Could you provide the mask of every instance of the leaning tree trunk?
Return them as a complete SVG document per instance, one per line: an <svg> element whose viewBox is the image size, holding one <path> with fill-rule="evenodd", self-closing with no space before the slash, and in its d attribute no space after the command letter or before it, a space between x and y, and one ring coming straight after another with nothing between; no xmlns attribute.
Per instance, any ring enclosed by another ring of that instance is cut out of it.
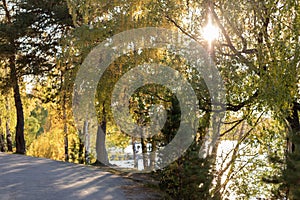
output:
<svg viewBox="0 0 300 200"><path fill-rule="evenodd" d="M23 107L20 92L19 83L16 69L15 62L15 56L11 56L10 61L10 74L12 82L13 90L14 94L14 98L17 116L16 135L15 134L16 149L16 153L21 154L25 154L26 152L25 142L24 133L24 118Z"/></svg>
<svg viewBox="0 0 300 200"><path fill-rule="evenodd" d="M287 161L286 176L286 180L285 180L288 187L287 190L287 197L290 199L299 199L300 197L300 167L299 169L300 163L300 124L298 111L300 111L300 106L298 103L294 102L291 115L287 119L289 125L290 131L289 129L288 139L287 144L288 142L287 152L288 150Z"/></svg>
<svg viewBox="0 0 300 200"><path fill-rule="evenodd" d="M23 109L20 92L19 83L16 66L16 59L17 49L15 45L16 43L14 39L14 37L10 37L9 42L10 43L13 50L12 54L9 57L10 78L14 94L14 98L17 116L16 135L15 134L16 149L16 153L23 154L27 153L26 152L26 148L24 134L24 116ZM8 9L7 2L3 0L2 2L3 4L3 8L5 13L5 17L8 23L8 24L12 24L12 18Z"/></svg>

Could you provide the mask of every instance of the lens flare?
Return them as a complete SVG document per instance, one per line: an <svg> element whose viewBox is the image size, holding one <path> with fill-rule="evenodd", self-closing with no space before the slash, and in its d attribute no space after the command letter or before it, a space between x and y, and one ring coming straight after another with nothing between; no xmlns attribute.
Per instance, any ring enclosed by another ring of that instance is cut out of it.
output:
<svg viewBox="0 0 300 200"><path fill-rule="evenodd" d="M208 22L204 28L203 27L202 35L205 40L210 44L219 37L219 31L218 27L213 24L212 21L211 17L209 15L208 20Z"/></svg>

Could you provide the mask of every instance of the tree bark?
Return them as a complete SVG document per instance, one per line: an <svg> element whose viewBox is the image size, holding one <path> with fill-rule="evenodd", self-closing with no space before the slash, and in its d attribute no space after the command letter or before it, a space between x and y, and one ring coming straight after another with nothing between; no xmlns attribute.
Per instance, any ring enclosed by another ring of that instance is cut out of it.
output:
<svg viewBox="0 0 300 200"><path fill-rule="evenodd" d="M90 138L88 130L88 125L89 125L87 120L85 120L84 123L83 131L83 135L85 139L84 138L85 146L84 144L85 148L85 162L86 164L90 164Z"/></svg>
<svg viewBox="0 0 300 200"><path fill-rule="evenodd" d="M68 131L67 120L66 103L66 94L64 94L63 97L63 104L62 108L63 110L63 114L64 130L64 140L65 156L65 161L68 162L69 162L69 153L68 149L69 151L68 140Z"/></svg>
<svg viewBox="0 0 300 200"><path fill-rule="evenodd" d="M5 152L5 142L4 135L2 127L0 127L0 151L3 152ZM2 125L2 122L1 124L2 120L0 117L0 126Z"/></svg>
<svg viewBox="0 0 300 200"><path fill-rule="evenodd" d="M287 120L290 128L287 140L287 167L286 171L287 173L286 182L288 187L287 190L287 198L292 199L298 199L299 197L300 189L300 169L296 166L299 166L300 162L300 124L298 111L300 111L300 110L297 103L296 102L293 104L291 116L288 117Z"/></svg>
<svg viewBox="0 0 300 200"><path fill-rule="evenodd" d="M4 137L3 133L0 133L0 150L1 152L5 152L5 148Z"/></svg>
<svg viewBox="0 0 300 200"><path fill-rule="evenodd" d="M25 154L26 152L26 148L24 134L24 118L23 107L20 92L19 83L16 69L15 62L15 55L14 55L10 57L10 72L13 88L15 105L16 109L17 117L16 133L15 137L16 147L16 153L21 154Z"/></svg>
<svg viewBox="0 0 300 200"><path fill-rule="evenodd" d="M12 152L13 151L12 146L12 136L11 134L9 124L10 126L10 115L9 117L10 110L8 98L6 96L6 109L7 113L6 120L6 136L7 150L8 152Z"/></svg>
<svg viewBox="0 0 300 200"><path fill-rule="evenodd" d="M143 162L144 170L148 170L149 167L148 162L147 146L147 141L143 138L141 138L142 154L143 158Z"/></svg>
<svg viewBox="0 0 300 200"><path fill-rule="evenodd" d="M136 168L137 170L138 166L138 162L136 153L137 153L136 147L135 143L136 145L135 139L136 138L132 137L132 146L133 154L134 168Z"/></svg>
<svg viewBox="0 0 300 200"><path fill-rule="evenodd" d="M151 143L151 147L150 162L150 168L152 171L155 167L156 161L156 150L157 150L156 146L156 142L155 138L152 138Z"/></svg>
<svg viewBox="0 0 300 200"><path fill-rule="evenodd" d="M13 151L12 144L12 138L9 126L9 122L7 120L6 123L6 136L7 150L8 152L12 152Z"/></svg>
<svg viewBox="0 0 300 200"><path fill-rule="evenodd" d="M16 66L16 59L17 49L15 45L15 40L12 36L9 41L14 50L11 56L9 56L9 57L10 79L12 84L14 94L14 98L17 116L16 135L15 134L16 149L16 153L23 154L27 153L26 152L26 148L24 134L24 118L23 107L20 92L18 76ZM5 13L5 17L8 23L10 24L12 23L9 9L8 8L6 0L2 0L3 6Z"/></svg>
<svg viewBox="0 0 300 200"><path fill-rule="evenodd" d="M2 127L2 119L0 116L0 150L1 152L5 152L5 144L4 133Z"/></svg>
<svg viewBox="0 0 300 200"><path fill-rule="evenodd" d="M100 164L108 165L109 164L108 155L106 149L105 143L106 135L106 119L102 120L101 124L98 125L97 136L96 143L97 161L95 162L100 162Z"/></svg>
<svg viewBox="0 0 300 200"><path fill-rule="evenodd" d="M80 164L84 164L85 160L84 149L84 143L83 143L81 138L79 138L79 143L78 158L78 163Z"/></svg>

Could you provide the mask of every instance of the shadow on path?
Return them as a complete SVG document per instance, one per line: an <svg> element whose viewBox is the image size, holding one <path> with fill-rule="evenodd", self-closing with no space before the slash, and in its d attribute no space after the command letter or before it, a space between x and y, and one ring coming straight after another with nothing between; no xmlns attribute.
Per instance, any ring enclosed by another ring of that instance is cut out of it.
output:
<svg viewBox="0 0 300 200"><path fill-rule="evenodd" d="M70 163L55 161L47 159L37 158L19 155L11 155L0 153L0 199L3 200L81 200L103 200L110 199L119 200L128 199L122 188L136 184L132 181L119 176L90 167ZM130 199L141 199L138 193L136 198L131 195Z"/></svg>

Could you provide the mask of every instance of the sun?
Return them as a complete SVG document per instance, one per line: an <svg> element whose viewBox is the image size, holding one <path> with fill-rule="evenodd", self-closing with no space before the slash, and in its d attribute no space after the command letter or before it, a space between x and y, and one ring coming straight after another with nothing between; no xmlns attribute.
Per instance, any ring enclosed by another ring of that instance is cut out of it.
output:
<svg viewBox="0 0 300 200"><path fill-rule="evenodd" d="M210 44L208 45L211 45L213 41L217 39L219 36L219 31L218 27L213 24L212 21L211 16L208 16L208 21L205 27L203 28L202 33L203 38Z"/></svg>

